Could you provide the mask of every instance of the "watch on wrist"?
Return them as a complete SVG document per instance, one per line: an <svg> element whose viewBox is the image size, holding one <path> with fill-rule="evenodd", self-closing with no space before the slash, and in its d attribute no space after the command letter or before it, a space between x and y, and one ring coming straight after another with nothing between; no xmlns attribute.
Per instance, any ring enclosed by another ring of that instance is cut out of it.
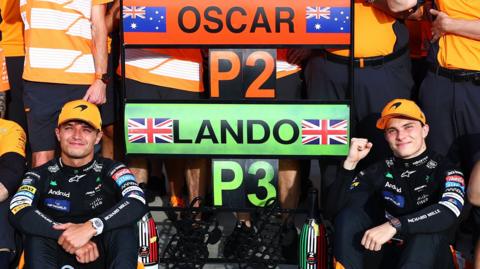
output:
<svg viewBox="0 0 480 269"><path fill-rule="evenodd" d="M107 73L102 73L104 74L96 73L95 76L95 78L102 81L103 83L108 84L109 80L110 82L111 76Z"/></svg>
<svg viewBox="0 0 480 269"><path fill-rule="evenodd" d="M393 218L389 220L390 225L395 228L397 233L399 233L401 229L401 223L399 219L397 218Z"/></svg>
<svg viewBox="0 0 480 269"><path fill-rule="evenodd" d="M96 236L100 235L103 231L104 227L103 221L99 218L95 218L88 220L91 222L92 226L96 231L95 237Z"/></svg>

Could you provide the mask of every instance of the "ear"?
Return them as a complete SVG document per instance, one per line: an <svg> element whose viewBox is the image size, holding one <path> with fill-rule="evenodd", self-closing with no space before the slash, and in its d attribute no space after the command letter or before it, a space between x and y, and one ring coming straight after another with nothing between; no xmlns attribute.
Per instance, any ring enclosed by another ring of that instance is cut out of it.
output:
<svg viewBox="0 0 480 269"><path fill-rule="evenodd" d="M95 144L98 144L100 141L103 135L103 132L101 131L100 130L97 134Z"/></svg>
<svg viewBox="0 0 480 269"><path fill-rule="evenodd" d="M423 138L426 138L429 132L429 126L430 125L426 124L422 127L423 133Z"/></svg>
<svg viewBox="0 0 480 269"><path fill-rule="evenodd" d="M55 134L58 142L60 142L60 130L57 126L57 128L55 128Z"/></svg>

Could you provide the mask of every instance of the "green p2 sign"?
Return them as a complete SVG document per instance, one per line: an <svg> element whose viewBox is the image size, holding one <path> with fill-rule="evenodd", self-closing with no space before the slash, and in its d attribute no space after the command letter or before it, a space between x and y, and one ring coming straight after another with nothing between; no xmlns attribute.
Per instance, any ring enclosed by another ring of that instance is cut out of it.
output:
<svg viewBox="0 0 480 269"><path fill-rule="evenodd" d="M238 208L263 207L267 201L273 198L277 198L278 172L278 160L252 159L212 159L212 165L214 204L216 206L220 206Z"/></svg>

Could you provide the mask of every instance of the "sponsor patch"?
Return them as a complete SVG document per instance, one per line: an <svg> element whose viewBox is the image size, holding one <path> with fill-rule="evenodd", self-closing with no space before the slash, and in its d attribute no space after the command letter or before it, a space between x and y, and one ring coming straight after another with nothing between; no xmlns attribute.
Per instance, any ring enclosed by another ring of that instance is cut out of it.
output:
<svg viewBox="0 0 480 269"><path fill-rule="evenodd" d="M382 192L385 200L389 201L399 208L403 208L405 204L405 200L404 196L400 195L397 195L391 192L387 191L384 191Z"/></svg>
<svg viewBox="0 0 480 269"><path fill-rule="evenodd" d="M411 170L407 170L405 171L401 174L401 178L407 177L407 178L411 177L409 176L416 172L415 170L409 171Z"/></svg>
<svg viewBox="0 0 480 269"><path fill-rule="evenodd" d="M44 205L50 208L60 211L66 212L70 212L70 201L66 200L62 200L50 198L48 198L44 200Z"/></svg>
<svg viewBox="0 0 480 269"><path fill-rule="evenodd" d="M135 177L133 175L127 174L125 175L124 175L120 177L114 182L118 183L116 184L121 187L125 182L130 181L135 181Z"/></svg>
<svg viewBox="0 0 480 269"><path fill-rule="evenodd" d="M34 194L30 193L32 192L22 191L18 191L20 192L17 192L15 196L17 197L22 196L28 197L28 198L32 199L34 198Z"/></svg>
<svg viewBox="0 0 480 269"><path fill-rule="evenodd" d="M462 176L456 175L450 175L452 176L447 176L446 179L447 182L457 182L461 184L463 187L464 185L464 178Z"/></svg>
<svg viewBox="0 0 480 269"><path fill-rule="evenodd" d="M460 188L463 192L464 190L464 185L460 183L456 182L449 181L445 183L445 187L447 188L454 187Z"/></svg>
<svg viewBox="0 0 480 269"><path fill-rule="evenodd" d="M460 214L460 211L458 207L453 204L449 202L443 201L441 201L438 203L446 207L456 215L457 218Z"/></svg>
<svg viewBox="0 0 480 269"><path fill-rule="evenodd" d="M34 172L30 171L26 173L25 172L25 177L32 176L38 178L40 178L40 175Z"/></svg>
<svg viewBox="0 0 480 269"><path fill-rule="evenodd" d="M455 170L450 170L452 171L448 171L447 174L448 176L456 174L456 175L460 175L463 176L463 173L461 171Z"/></svg>
<svg viewBox="0 0 480 269"><path fill-rule="evenodd" d="M387 181L384 187L387 188L392 189L399 193L403 192L402 191L402 188L397 186L396 185L391 183Z"/></svg>
<svg viewBox="0 0 480 269"><path fill-rule="evenodd" d="M128 187L124 189L123 188L122 195L123 196L124 196L130 192L135 191L137 191L141 193L142 191L140 187L136 186L132 186Z"/></svg>
<svg viewBox="0 0 480 269"><path fill-rule="evenodd" d="M19 191L25 191L29 192L33 194L35 194L37 189L34 187L30 185L22 185L19 189Z"/></svg>
<svg viewBox="0 0 480 269"><path fill-rule="evenodd" d="M62 192L64 191L50 189L48 192L48 194L59 196L62 196L66 198L70 198L70 192Z"/></svg>
<svg viewBox="0 0 480 269"><path fill-rule="evenodd" d="M26 178L22 180L21 185L31 185L33 183L33 179L31 178Z"/></svg>
<svg viewBox="0 0 480 269"><path fill-rule="evenodd" d="M91 209L95 209L103 204L103 198L101 197L96 197L92 202L91 200L90 205Z"/></svg>
<svg viewBox="0 0 480 269"><path fill-rule="evenodd" d="M126 166L122 164L119 164L119 165L112 169L110 173L109 172L110 176L111 176L121 169L124 168L126 168Z"/></svg>
<svg viewBox="0 0 480 269"><path fill-rule="evenodd" d="M416 188L415 186L414 191L419 192L426 188L428 186L426 185L422 185L417 187Z"/></svg>
<svg viewBox="0 0 480 269"><path fill-rule="evenodd" d="M138 192L133 192L129 194L128 193L127 197L130 198L136 199L143 203L144 204L146 204L146 202L145 198L141 196Z"/></svg>
<svg viewBox="0 0 480 269"><path fill-rule="evenodd" d="M19 205L11 209L11 211L14 215L20 211L20 210L25 208L26 207L30 206L31 205L23 204L21 205Z"/></svg>
<svg viewBox="0 0 480 269"><path fill-rule="evenodd" d="M116 180L120 177L127 174L132 174L132 172L127 168L123 168L125 169L122 169L113 174L112 179L113 177L115 181Z"/></svg>
<svg viewBox="0 0 480 269"><path fill-rule="evenodd" d="M33 200L31 198L23 196L14 196L12 200L11 199L11 203L18 202L26 203L27 204L31 205Z"/></svg>

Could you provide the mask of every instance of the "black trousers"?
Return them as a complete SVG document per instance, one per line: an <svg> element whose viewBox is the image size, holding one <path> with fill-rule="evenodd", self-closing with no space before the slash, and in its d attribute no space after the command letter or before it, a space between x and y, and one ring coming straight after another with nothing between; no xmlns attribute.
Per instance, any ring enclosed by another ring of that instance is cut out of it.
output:
<svg viewBox="0 0 480 269"><path fill-rule="evenodd" d="M389 243L383 244L381 252L374 252L366 250L361 244L361 240L365 231L386 222L385 218L381 216L380 211L376 212L369 212L356 206L355 208L346 208L340 212L335 221L334 250L335 259L339 262L347 269L373 268L371 264L365 265L369 261L381 259L379 263L381 268L389 269L393 268L408 269L453 269L453 257L449 249L447 233L434 233L410 235L403 238L403 244Z"/></svg>
<svg viewBox="0 0 480 269"><path fill-rule="evenodd" d="M86 264L81 264L77 262L75 256L64 251L62 247L53 239L35 236L27 236L25 243L25 269L57 269L61 268L68 269L74 268L91 269L107 268L124 269L133 269L137 268L138 250L138 237L133 225L130 227L122 228L113 230L92 239L97 245L100 255L96 261Z"/></svg>

